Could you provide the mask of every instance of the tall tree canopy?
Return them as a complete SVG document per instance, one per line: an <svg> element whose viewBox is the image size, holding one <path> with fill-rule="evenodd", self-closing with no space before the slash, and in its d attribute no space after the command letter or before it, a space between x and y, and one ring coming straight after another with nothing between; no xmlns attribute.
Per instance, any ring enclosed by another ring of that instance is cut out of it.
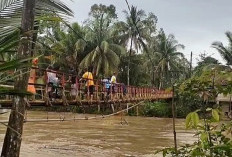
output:
<svg viewBox="0 0 232 157"><path fill-rule="evenodd" d="M94 70L98 76L102 75L103 76L107 76L111 75L114 71L117 71L118 66L120 62L120 60L119 56L125 51L123 47L122 46L115 43L114 42L114 37L112 33L112 27L113 21L117 18L117 14L115 12L115 7L111 5L108 7L104 5L93 5L89 14L89 19L87 20L87 24L85 28L86 34L85 38L88 42L88 44L92 45L92 48L80 64L81 69L82 68L90 66L93 66Z"/></svg>
<svg viewBox="0 0 232 157"><path fill-rule="evenodd" d="M119 35L118 39L120 44L122 44L126 47L128 47L129 45L128 55L127 76L127 83L129 86L130 82L130 63L132 52L137 52L137 53L143 49L143 44L148 41L150 36L154 34L156 30L157 17L152 13L151 13L147 16L144 10L138 10L136 6L132 6L129 12L125 11L124 12L126 19L126 21L120 21L115 24L115 29L114 31Z"/></svg>
<svg viewBox="0 0 232 157"><path fill-rule="evenodd" d="M156 53L158 58L157 71L159 74L160 83L159 88L170 86L171 80L171 76L175 74L173 73L183 73L184 71L183 72L179 71L180 69L180 60L181 58L184 59L184 55L179 50L183 49L184 47L183 45L178 43L178 42L173 35L166 35L162 29L159 33L156 47Z"/></svg>

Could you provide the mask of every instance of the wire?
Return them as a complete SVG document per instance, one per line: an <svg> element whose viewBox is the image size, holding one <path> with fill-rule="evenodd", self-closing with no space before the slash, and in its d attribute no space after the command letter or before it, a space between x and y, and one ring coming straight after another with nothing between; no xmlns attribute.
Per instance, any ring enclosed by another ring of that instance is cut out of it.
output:
<svg viewBox="0 0 232 157"><path fill-rule="evenodd" d="M64 119L66 118L52 119L47 119L49 118L43 119L25 119L24 122L46 122L61 121L68 121L83 120L88 120L101 119L113 116L126 111L142 104L143 103L145 102L143 101L140 102L132 106L127 108L111 114L98 116L91 117L77 118L70 118ZM1 124L6 125L5 123L8 123L8 120L3 120L1 121L0 122Z"/></svg>
<svg viewBox="0 0 232 157"><path fill-rule="evenodd" d="M60 17L55 11L54 13L61 19L62 19L62 23L63 23L68 27L79 37L84 41L87 43L88 43L84 38L71 27L67 22L63 20L64 19Z"/></svg>
<svg viewBox="0 0 232 157"><path fill-rule="evenodd" d="M17 134L18 134L19 138L21 138L22 134L21 134L17 131L8 125L4 123L8 123L8 120L7 122L1 121L0 121L0 125L1 124L5 126Z"/></svg>
<svg viewBox="0 0 232 157"><path fill-rule="evenodd" d="M131 11L129 4L127 0L125 0L129 11Z"/></svg>

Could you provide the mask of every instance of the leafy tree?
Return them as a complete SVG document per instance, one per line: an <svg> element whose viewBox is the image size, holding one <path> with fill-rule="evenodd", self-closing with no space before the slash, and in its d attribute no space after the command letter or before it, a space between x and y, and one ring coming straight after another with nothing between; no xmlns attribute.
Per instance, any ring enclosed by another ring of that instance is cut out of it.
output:
<svg viewBox="0 0 232 157"><path fill-rule="evenodd" d="M47 56L53 57L50 63L53 64L55 63L58 64L65 69L68 69L73 68L77 70L79 67L79 65L82 60L87 54L87 52L83 50L87 44L86 45L86 41L82 40L85 35L84 29L77 23L74 23L66 30L60 26L61 24L60 22L57 27L57 25L52 26L50 31L47 32L47 35L44 36L39 38L39 42L46 48L45 51L39 52Z"/></svg>
<svg viewBox="0 0 232 157"><path fill-rule="evenodd" d="M213 41L212 47L216 49L219 53L220 55L221 53L222 58L226 61L228 65L232 65L232 33L228 31L228 32L225 33L227 38L228 38L229 45L228 46L224 46L223 43L218 41L214 42Z"/></svg>
<svg viewBox="0 0 232 157"><path fill-rule="evenodd" d="M146 68L144 65L144 55L142 54L138 54L130 57L131 59L131 65L132 65L130 69L131 73L133 77L130 78L130 85L139 86L145 86L150 85L150 78L151 80L149 73L148 73ZM124 55L120 58L119 72L118 79L121 82L126 83L127 81L127 65L128 57L130 56Z"/></svg>
<svg viewBox="0 0 232 157"><path fill-rule="evenodd" d="M206 54L201 54L200 57L200 61L196 64L198 64L194 69L194 75L201 75L201 74L205 68L209 67L210 66L212 67L214 65L218 65L220 64L219 61L212 57L208 56L204 55Z"/></svg>
<svg viewBox="0 0 232 157"><path fill-rule="evenodd" d="M101 5L95 4L92 6L91 7L91 11L89 12L89 16L93 18L93 21L90 20L89 22L98 22L99 19L101 25L105 24L106 26L110 26L108 25L112 24L113 20L117 18L116 9L114 5L107 6L100 4Z"/></svg>
<svg viewBox="0 0 232 157"><path fill-rule="evenodd" d="M190 98L195 97L199 101L200 105L197 110L189 113L186 117L186 129L193 129L196 131L196 135L199 137L197 141L190 145L182 146L176 151L172 148L162 149L164 156L197 156L202 157L221 156L230 157L232 152L231 131L231 122L219 122L220 118L220 111L217 105L214 103L218 94L231 94L232 87L232 83L231 79L232 77L231 73L231 69L227 69L223 71L220 69L213 69L203 72L201 76L194 76L190 79L182 83L178 89L179 94ZM190 100L188 103L192 103ZM194 101L194 99L191 100Z"/></svg>

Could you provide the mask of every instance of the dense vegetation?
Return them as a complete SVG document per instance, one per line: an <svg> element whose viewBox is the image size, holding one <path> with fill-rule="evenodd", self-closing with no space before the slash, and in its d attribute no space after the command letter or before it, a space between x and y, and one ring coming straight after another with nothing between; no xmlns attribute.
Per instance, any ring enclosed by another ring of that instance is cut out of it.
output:
<svg viewBox="0 0 232 157"><path fill-rule="evenodd" d="M232 89L232 83L231 68L228 66L232 64L232 32L225 32L229 42L228 47L219 42L215 42L211 45L220 53L227 64L227 66L222 65L215 59L209 56L201 55L197 66L191 71L190 64L181 51L185 47L175 39L174 35L166 34L164 30L157 27L158 19L153 13L147 13L132 5L129 11L124 11L125 20L118 19L116 8L112 5L108 6L95 4L91 8L88 19L82 24L76 22L71 24L65 20L73 15L72 11L59 0L3 0L0 4L0 61L2 61L0 72L0 83L3 84L7 81L11 80L15 81L15 89L8 89L0 87L0 94L10 94L14 96L13 111L10 117L10 122L7 131L2 153L3 156L18 156L22 139L17 137L21 136L23 128L23 117L17 113L25 114L25 101L24 96L29 94L26 90L32 58L39 57L39 68L46 68L50 65L56 67L60 67L60 71L68 71L72 69L79 76L85 67L93 67L94 78L103 78L111 76L113 72L118 72L118 81L126 84L140 86L154 86L160 89L170 88L174 84L177 115L179 117L183 117L187 115L186 126L195 129L200 138L197 142L190 146L183 147L176 151L172 149L165 149L164 154L176 155L177 152L183 156L229 156L231 153L231 124L218 123L219 119L219 109L215 102L217 95L221 93L226 94L230 94ZM148 116L171 117L171 112L170 105L164 102L156 102L154 103L147 103L143 109L141 114ZM224 134L226 131L230 131L230 138ZM213 116L208 116L210 111ZM13 69L16 73L11 73Z"/></svg>
<svg viewBox="0 0 232 157"><path fill-rule="evenodd" d="M201 76L195 76L190 79L185 81L179 86L178 91L179 97L189 102L184 104L188 105L192 105L188 107L196 107L195 111L189 113L186 118L186 129L194 129L198 138L198 140L191 145L182 146L176 150L173 148L168 148L163 150L163 156L197 156L201 157L224 156L231 156L232 152L232 142L231 121L224 121L220 122L220 119L225 116L223 112L220 111L220 107L215 103L216 101L217 95L222 93L225 95L230 94L232 90L232 80L231 69L227 67L223 66L214 66L214 69L211 68L202 72ZM231 111L227 114L231 117Z"/></svg>
<svg viewBox="0 0 232 157"><path fill-rule="evenodd" d="M147 13L143 10L141 10L136 7L132 6L130 12L124 11L125 17L125 21L120 21L117 17L116 8L112 5L108 6L95 4L91 8L88 19L83 24L75 23L69 24L58 17L49 20L48 18L41 18L37 27L38 31L37 35L38 39L35 46L34 55L41 55L39 63L40 67L45 68L49 65L60 66L61 70L66 71L71 69L75 69L76 73L80 74L85 67L93 66L95 77L99 78L111 76L116 70L119 82L132 85L154 85L160 88L166 88L178 80L185 79L189 72L189 63L180 51L185 47L179 44L173 35L168 35L161 29L157 30L157 17L152 13ZM7 52L11 51L13 53L3 53L0 60L8 61L14 58L14 51L18 45L6 46L1 49L8 48Z"/></svg>

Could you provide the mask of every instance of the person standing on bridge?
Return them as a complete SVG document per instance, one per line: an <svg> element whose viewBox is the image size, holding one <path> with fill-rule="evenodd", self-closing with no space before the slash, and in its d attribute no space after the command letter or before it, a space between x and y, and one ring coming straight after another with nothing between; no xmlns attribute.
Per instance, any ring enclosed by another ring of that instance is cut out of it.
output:
<svg viewBox="0 0 232 157"><path fill-rule="evenodd" d="M107 100L110 94L111 83L110 78L107 78L105 82L105 86L107 93L106 97L107 95Z"/></svg>
<svg viewBox="0 0 232 157"><path fill-rule="evenodd" d="M91 71L90 73L91 69L89 71L88 68L85 68L85 72L80 80L81 81L83 79L85 79L86 83L85 87L86 85L85 94L87 94L87 99L89 99L89 94L91 97L91 101L93 96L94 90L94 84L93 75Z"/></svg>
<svg viewBox="0 0 232 157"><path fill-rule="evenodd" d="M76 73L74 69L75 68L71 68L69 71L69 75L70 73L69 78L67 82L71 83L71 93L70 91L71 96L75 98L77 95L78 89L77 82L76 78L77 80L76 75Z"/></svg>
<svg viewBox="0 0 232 157"><path fill-rule="evenodd" d="M53 67L51 66L50 65L47 69L47 76L48 90L48 94L50 99L54 98L52 99L54 99L58 96L57 89L59 81L59 80L56 73L57 73Z"/></svg>
<svg viewBox="0 0 232 157"><path fill-rule="evenodd" d="M115 90L116 87L115 86L117 82L116 81L116 72L114 72L111 78L111 81L110 81L112 85L111 84L112 91L112 95L114 99L115 93L116 88Z"/></svg>
<svg viewBox="0 0 232 157"><path fill-rule="evenodd" d="M27 91L32 93L33 94L33 98L31 99L35 99L35 97L34 97L36 93L36 90L34 85L36 80L36 69L35 69L37 66L38 62L38 58L36 58L32 60L33 67L31 68L30 72L30 76L29 77Z"/></svg>

